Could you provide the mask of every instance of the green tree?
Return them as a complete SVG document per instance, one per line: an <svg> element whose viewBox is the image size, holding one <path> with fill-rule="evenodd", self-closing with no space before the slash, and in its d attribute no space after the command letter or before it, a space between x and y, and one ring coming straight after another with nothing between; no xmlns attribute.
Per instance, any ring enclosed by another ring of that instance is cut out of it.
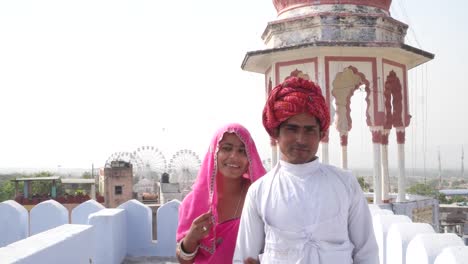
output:
<svg viewBox="0 0 468 264"><path fill-rule="evenodd" d="M407 193L419 195L434 197L436 197L437 193L437 191L432 187L426 184L422 183L417 183L411 186L407 189Z"/></svg>
<svg viewBox="0 0 468 264"><path fill-rule="evenodd" d="M450 203L454 203L465 202L468 200L466 198L460 195L456 195L454 196L450 199Z"/></svg>
<svg viewBox="0 0 468 264"><path fill-rule="evenodd" d="M0 202L6 201L7 200L14 199L14 195L15 189L14 183L9 180L5 180L7 181L3 181L0 185Z"/></svg>
<svg viewBox="0 0 468 264"><path fill-rule="evenodd" d="M370 187L368 183L366 183L364 177L361 176L357 177L357 178L362 190L365 192L369 191L369 187Z"/></svg>
<svg viewBox="0 0 468 264"><path fill-rule="evenodd" d="M446 197L445 194L441 193L438 193L438 196L439 204L448 204L449 202Z"/></svg>
<svg viewBox="0 0 468 264"><path fill-rule="evenodd" d="M81 177L84 179L92 179L92 176L90 172L84 172Z"/></svg>
<svg viewBox="0 0 468 264"><path fill-rule="evenodd" d="M466 182L462 179L460 180L454 180L451 185L452 188L458 188L463 187L463 186L465 183Z"/></svg>
<svg viewBox="0 0 468 264"><path fill-rule="evenodd" d="M35 181L31 182L31 195L38 194L48 194L51 192L52 182L53 181ZM32 175L30 176L35 177L50 177L54 175L50 172L42 171L44 172L35 173Z"/></svg>

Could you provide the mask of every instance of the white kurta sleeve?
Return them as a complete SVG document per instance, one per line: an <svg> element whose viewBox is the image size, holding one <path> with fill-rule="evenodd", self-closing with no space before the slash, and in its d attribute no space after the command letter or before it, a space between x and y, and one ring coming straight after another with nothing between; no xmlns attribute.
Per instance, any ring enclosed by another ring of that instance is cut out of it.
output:
<svg viewBox="0 0 468 264"><path fill-rule="evenodd" d="M246 196L240 222L239 230L237 238L234 256L233 263L243 263L244 260L250 257L258 260L259 254L263 251L265 235L264 228L264 224L260 212L259 203L260 205L260 197L257 197L257 189L258 185L252 185L249 189Z"/></svg>
<svg viewBox="0 0 468 264"><path fill-rule="evenodd" d="M351 184L351 203L349 211L348 228L350 240L354 244L353 257L354 264L379 264L378 246L375 238L371 216L367 202L356 178L352 175L349 176L352 177Z"/></svg>

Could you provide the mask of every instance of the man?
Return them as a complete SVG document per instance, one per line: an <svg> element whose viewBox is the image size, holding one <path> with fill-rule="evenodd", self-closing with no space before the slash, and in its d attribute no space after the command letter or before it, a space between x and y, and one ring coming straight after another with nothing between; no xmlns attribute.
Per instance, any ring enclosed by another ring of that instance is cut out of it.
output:
<svg viewBox="0 0 468 264"><path fill-rule="evenodd" d="M234 263L285 263L330 264L379 264L378 249L373 231L371 218L367 203L357 180L351 173L329 165L320 164L316 153L321 139L325 136L330 124L329 111L319 87L312 82L292 76L273 89L263 110L263 124L267 132L277 143L281 152L281 159L273 169L250 187L244 204L234 257Z"/></svg>

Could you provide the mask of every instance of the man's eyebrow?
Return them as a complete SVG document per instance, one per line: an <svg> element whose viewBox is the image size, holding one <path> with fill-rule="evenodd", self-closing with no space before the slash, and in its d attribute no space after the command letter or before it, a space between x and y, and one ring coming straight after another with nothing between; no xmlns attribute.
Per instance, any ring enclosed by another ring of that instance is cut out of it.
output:
<svg viewBox="0 0 468 264"><path fill-rule="evenodd" d="M299 127L299 125L287 123L284 123L283 126L292 127Z"/></svg>

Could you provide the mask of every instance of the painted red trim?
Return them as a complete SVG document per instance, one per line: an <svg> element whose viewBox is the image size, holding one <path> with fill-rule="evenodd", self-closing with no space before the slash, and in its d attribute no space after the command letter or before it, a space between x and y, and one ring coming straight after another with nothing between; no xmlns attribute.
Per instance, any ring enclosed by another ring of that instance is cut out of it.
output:
<svg viewBox="0 0 468 264"><path fill-rule="evenodd" d="M275 65L275 86L283 82L283 80L280 80L280 68L286 66L296 65L297 64L314 63L315 71L315 83L318 83L318 59L319 58L315 57L313 58L309 58L297 60L278 62Z"/></svg>
<svg viewBox="0 0 468 264"><path fill-rule="evenodd" d="M389 134L387 133L385 133L381 135L381 144L384 145L388 145L389 141L388 142L389 137Z"/></svg>
<svg viewBox="0 0 468 264"><path fill-rule="evenodd" d="M396 131L397 141L398 144L404 144L405 142L405 132L404 130L402 131Z"/></svg>
<svg viewBox="0 0 468 264"><path fill-rule="evenodd" d="M382 65L387 64L396 67L401 68L403 75L403 110L403 116L404 120L403 120L405 128L406 127L408 127L410 123L411 116L409 112L408 94L407 75L407 69L406 65L393 61L384 58L383 60L382 58ZM386 67L382 67L382 76L385 77L384 68Z"/></svg>
<svg viewBox="0 0 468 264"><path fill-rule="evenodd" d="M341 146L347 146L348 144L348 136L346 135L341 135L340 138L340 142Z"/></svg>
<svg viewBox="0 0 468 264"><path fill-rule="evenodd" d="M380 130L376 131L371 131L372 135L372 139L373 143L381 143L382 141L382 134Z"/></svg>
<svg viewBox="0 0 468 264"><path fill-rule="evenodd" d="M372 87L366 87L374 92L373 93L374 107L373 111L374 115L374 120L370 120L371 124L368 123L369 126L379 126L383 125L384 116L384 112L378 112L378 92L377 69L377 59L370 57L351 57L325 56L325 70L326 100L331 108L331 103L330 99L331 97L331 93L329 77L330 72L329 68L330 66L330 62L370 62L372 70L372 79L373 77Z"/></svg>

